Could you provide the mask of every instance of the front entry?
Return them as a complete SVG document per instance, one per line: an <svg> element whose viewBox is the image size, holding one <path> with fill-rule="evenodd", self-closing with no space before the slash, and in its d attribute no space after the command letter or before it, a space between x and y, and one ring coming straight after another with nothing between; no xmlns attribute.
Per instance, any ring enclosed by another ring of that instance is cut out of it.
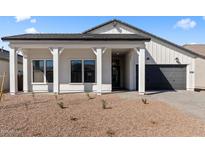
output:
<svg viewBox="0 0 205 154"><path fill-rule="evenodd" d="M128 81L127 83L128 77L126 76L127 74L128 69L129 71L129 65L126 65L127 63L126 59L128 55L129 51L129 49L113 49L112 52L112 69L111 67L112 75L112 90L126 90L128 86Z"/></svg>
<svg viewBox="0 0 205 154"><path fill-rule="evenodd" d="M113 90L118 89L120 89L120 60L118 59L113 59L112 64L112 88Z"/></svg>

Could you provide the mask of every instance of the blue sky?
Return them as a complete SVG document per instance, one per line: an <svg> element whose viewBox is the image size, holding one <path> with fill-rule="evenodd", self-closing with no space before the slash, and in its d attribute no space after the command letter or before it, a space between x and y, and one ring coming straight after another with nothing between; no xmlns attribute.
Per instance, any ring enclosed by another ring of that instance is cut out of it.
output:
<svg viewBox="0 0 205 154"><path fill-rule="evenodd" d="M151 33L164 38L180 45L188 43L205 43L205 17L193 16L195 17L188 16L184 17L180 16L176 16L172 17L173 16L166 17L162 16L142 17L129 17L125 16L121 17L120 16L114 17L110 16L102 17L103 16L97 17L73 17L63 16L61 17L57 16L53 17L49 16L48 17L40 16L18 16L14 17L10 16L0 16L0 37L5 36L26 33L30 32L53 33L77 33L85 31L85 30L102 23L112 19L119 19ZM0 47L4 46L5 49L9 49L6 43L0 42Z"/></svg>

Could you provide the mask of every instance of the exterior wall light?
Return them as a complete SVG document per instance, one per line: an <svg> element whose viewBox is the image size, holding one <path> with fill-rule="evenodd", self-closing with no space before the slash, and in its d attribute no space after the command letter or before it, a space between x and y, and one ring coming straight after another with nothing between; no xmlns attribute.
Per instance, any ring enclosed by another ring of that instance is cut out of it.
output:
<svg viewBox="0 0 205 154"><path fill-rule="evenodd" d="M176 63L181 64L178 57L175 58Z"/></svg>

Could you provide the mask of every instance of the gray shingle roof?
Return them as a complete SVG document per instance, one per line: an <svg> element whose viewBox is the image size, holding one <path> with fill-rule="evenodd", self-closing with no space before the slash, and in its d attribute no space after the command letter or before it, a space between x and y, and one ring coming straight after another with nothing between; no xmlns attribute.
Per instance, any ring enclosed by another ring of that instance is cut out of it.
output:
<svg viewBox="0 0 205 154"><path fill-rule="evenodd" d="M183 47L187 49L191 50L196 53L205 57L205 44L185 44Z"/></svg>
<svg viewBox="0 0 205 154"><path fill-rule="evenodd" d="M18 35L3 37L2 39L3 41L20 40L67 40L74 41L78 40L85 41L121 41L149 41L150 39L149 37L138 35L140 34L63 34L55 33L57 34L47 33L49 34L44 33L40 33L38 34L26 34Z"/></svg>

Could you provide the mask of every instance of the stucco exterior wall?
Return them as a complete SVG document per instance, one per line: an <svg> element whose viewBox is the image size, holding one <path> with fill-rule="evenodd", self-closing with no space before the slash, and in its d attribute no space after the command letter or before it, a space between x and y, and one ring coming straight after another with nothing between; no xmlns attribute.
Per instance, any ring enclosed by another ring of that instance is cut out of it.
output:
<svg viewBox="0 0 205 154"><path fill-rule="evenodd" d="M195 84L197 90L198 89L205 89L205 59L199 58L196 59L196 65L195 71L196 73L195 80L196 86Z"/></svg>
<svg viewBox="0 0 205 154"><path fill-rule="evenodd" d="M4 86L4 90L7 91L9 90L9 61L1 60L0 61L0 75L3 75L4 72L6 72L6 76ZM0 77L0 84L1 86L2 78L2 77Z"/></svg>
<svg viewBox="0 0 205 154"><path fill-rule="evenodd" d="M71 70L70 61L73 60L96 60L96 56L91 49L64 49L64 51L60 54L59 59L59 73L60 91L61 93L68 92L77 92L92 91L96 91L97 88L96 83L71 83ZM29 87L29 91L38 92L52 92L53 90L53 84L51 83L32 83L32 60L43 59L51 59L54 57L48 49L29 49L28 52L29 62L28 60L29 66L27 67L31 69L28 70L29 78L28 76ZM111 50L107 49L105 53L103 54L103 58L102 60L104 65L102 67L103 76L102 77L102 84L103 82L102 88L102 92L110 92L111 90Z"/></svg>
<svg viewBox="0 0 205 154"><path fill-rule="evenodd" d="M5 83L4 81L4 86L3 90L7 92L8 90L9 92L9 61L5 60L1 60L0 58L0 75L3 75L4 72L6 72ZM22 71L23 70L22 67L23 67L22 64L18 64L18 70ZM0 84L1 86L2 78L2 77L0 77Z"/></svg>

